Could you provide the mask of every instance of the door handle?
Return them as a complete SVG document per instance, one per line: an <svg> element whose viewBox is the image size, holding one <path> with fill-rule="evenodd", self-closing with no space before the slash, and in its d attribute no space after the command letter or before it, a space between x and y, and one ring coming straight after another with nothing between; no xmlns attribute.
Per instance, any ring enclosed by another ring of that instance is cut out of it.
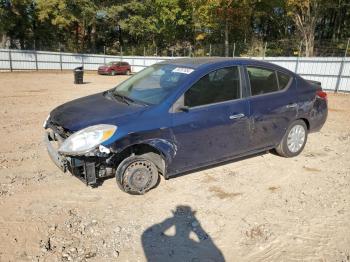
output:
<svg viewBox="0 0 350 262"><path fill-rule="evenodd" d="M245 114L241 113L239 114L231 115L230 114L229 119L234 120L235 119L239 119L245 117Z"/></svg>
<svg viewBox="0 0 350 262"><path fill-rule="evenodd" d="M289 108L293 108L297 107L297 103L292 103L290 104L289 104L285 107Z"/></svg>

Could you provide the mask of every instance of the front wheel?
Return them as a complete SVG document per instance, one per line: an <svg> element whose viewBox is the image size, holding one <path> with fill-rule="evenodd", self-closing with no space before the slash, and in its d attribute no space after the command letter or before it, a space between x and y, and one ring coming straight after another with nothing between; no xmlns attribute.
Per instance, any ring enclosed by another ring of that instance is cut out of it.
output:
<svg viewBox="0 0 350 262"><path fill-rule="evenodd" d="M120 189L127 193L141 195L153 188L157 183L159 179L159 171L155 163L152 161L154 153L148 153L141 155L133 155L128 157L121 162L118 167L116 173L116 177L117 183Z"/></svg>
<svg viewBox="0 0 350 262"><path fill-rule="evenodd" d="M280 156L287 157L293 157L298 155L301 153L305 146L307 139L308 132L307 127L304 121L302 120L295 120L290 126L287 130L280 144L276 147L276 151Z"/></svg>

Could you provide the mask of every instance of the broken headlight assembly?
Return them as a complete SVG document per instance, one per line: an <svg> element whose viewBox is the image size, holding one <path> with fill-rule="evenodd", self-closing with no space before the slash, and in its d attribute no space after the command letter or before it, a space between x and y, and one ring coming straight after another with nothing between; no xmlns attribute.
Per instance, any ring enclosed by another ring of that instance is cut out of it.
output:
<svg viewBox="0 0 350 262"><path fill-rule="evenodd" d="M96 148L109 139L114 135L117 129L117 126L104 124L99 124L101 125L96 125L85 128L73 134L66 139L61 145L58 150L59 153L65 155L82 155L87 153Z"/></svg>

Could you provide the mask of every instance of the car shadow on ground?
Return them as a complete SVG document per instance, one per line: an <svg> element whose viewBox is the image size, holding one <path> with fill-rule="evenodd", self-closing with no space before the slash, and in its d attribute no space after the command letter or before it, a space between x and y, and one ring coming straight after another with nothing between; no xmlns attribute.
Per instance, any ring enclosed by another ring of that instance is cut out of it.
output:
<svg viewBox="0 0 350 262"><path fill-rule="evenodd" d="M153 225L144 231L141 237L142 244L147 261L157 262L164 261L210 261L221 262L225 261L223 254L214 243L212 239L202 227L195 215L196 212L192 210L190 206L182 205L177 206L175 211L172 211L173 215L161 222Z"/></svg>

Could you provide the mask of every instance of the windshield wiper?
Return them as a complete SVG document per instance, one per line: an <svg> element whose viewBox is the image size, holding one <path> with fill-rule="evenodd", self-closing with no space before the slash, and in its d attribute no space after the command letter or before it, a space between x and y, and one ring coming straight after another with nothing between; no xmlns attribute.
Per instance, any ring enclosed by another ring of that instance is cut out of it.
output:
<svg viewBox="0 0 350 262"><path fill-rule="evenodd" d="M129 105L130 105L130 102L133 103L145 106L149 106L149 104L148 103L137 100L134 100L134 99L127 96L121 94L115 91L109 91L108 93L110 96L110 94L114 97L123 102Z"/></svg>
<svg viewBox="0 0 350 262"><path fill-rule="evenodd" d="M116 92L114 92L112 93L113 97L118 98L119 98L119 100L127 104L128 105L130 105L130 101L133 102L134 102L132 99L120 94Z"/></svg>
<svg viewBox="0 0 350 262"><path fill-rule="evenodd" d="M136 103L135 100L127 96L123 96L125 100L128 100L129 102Z"/></svg>

